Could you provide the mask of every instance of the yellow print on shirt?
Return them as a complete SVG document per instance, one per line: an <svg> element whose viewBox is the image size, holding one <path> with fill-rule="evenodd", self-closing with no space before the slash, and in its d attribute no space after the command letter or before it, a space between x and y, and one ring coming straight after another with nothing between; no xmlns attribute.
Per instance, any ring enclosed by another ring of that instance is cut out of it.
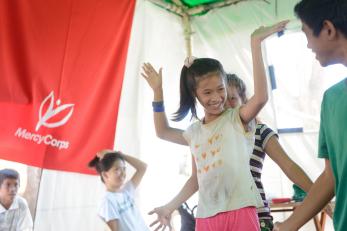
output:
<svg viewBox="0 0 347 231"><path fill-rule="evenodd" d="M216 148L218 149L211 150L211 153L212 157L213 157L220 153L220 147Z"/></svg>
<svg viewBox="0 0 347 231"><path fill-rule="evenodd" d="M207 157L207 153L205 152L204 151L201 155L201 157L205 160Z"/></svg>
<svg viewBox="0 0 347 231"><path fill-rule="evenodd" d="M198 174L206 173L215 168L219 167L223 165L223 160L219 159L219 160L214 161L212 164L203 166L202 168L197 170Z"/></svg>
<svg viewBox="0 0 347 231"><path fill-rule="evenodd" d="M194 144L193 148L195 151L196 155L194 155L194 158L197 164L198 168L197 170L198 174L206 173L210 171L212 169L214 169L223 165L223 161L219 158L217 159L220 153L221 149L220 144L222 136L222 134L215 134L213 135L207 139L207 143L205 143L205 145L198 144Z"/></svg>
<svg viewBox="0 0 347 231"><path fill-rule="evenodd" d="M215 142L222 138L222 134L216 134L212 136L213 137L208 138L208 144L211 145Z"/></svg>

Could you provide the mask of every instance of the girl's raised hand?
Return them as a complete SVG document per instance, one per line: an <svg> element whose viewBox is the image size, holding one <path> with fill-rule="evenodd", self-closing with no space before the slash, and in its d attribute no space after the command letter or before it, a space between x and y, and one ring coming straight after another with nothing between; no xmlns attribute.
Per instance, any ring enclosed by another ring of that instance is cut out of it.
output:
<svg viewBox="0 0 347 231"><path fill-rule="evenodd" d="M252 42L259 42L259 43L264 40L264 39L277 32L281 31L285 29L285 27L289 21L290 20L285 20L268 27L262 26L257 29L252 33L251 38Z"/></svg>
<svg viewBox="0 0 347 231"><path fill-rule="evenodd" d="M162 88L162 68L159 69L159 72L156 71L150 63L144 63L142 67L143 73L141 73L141 74L148 83L153 90L154 91L155 91Z"/></svg>

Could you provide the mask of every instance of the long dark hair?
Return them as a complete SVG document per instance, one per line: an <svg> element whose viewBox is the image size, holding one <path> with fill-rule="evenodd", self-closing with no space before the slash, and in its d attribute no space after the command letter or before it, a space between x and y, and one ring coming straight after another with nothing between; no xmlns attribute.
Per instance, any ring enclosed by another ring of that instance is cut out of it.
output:
<svg viewBox="0 0 347 231"><path fill-rule="evenodd" d="M172 121L180 121L184 119L187 115L190 110L192 117L197 118L196 105L196 89L198 81L205 77L209 76L209 74L219 74L223 78L225 78L225 73L224 69L222 65L218 60L210 58L196 58L190 66L191 67L183 66L181 71L180 80L180 102L178 110L174 113Z"/></svg>
<svg viewBox="0 0 347 231"><path fill-rule="evenodd" d="M347 0L303 0L296 4L294 10L296 15L312 29L315 36L319 35L323 26L324 20L328 20L333 23L336 29L342 32L346 39L347 37Z"/></svg>
<svg viewBox="0 0 347 231"><path fill-rule="evenodd" d="M124 161L124 159L120 152L109 152L105 154L101 160L98 156L96 156L89 162L88 166L92 168L95 168L96 170L100 175L102 182L104 182L101 172L105 172L111 169L115 161L120 160Z"/></svg>

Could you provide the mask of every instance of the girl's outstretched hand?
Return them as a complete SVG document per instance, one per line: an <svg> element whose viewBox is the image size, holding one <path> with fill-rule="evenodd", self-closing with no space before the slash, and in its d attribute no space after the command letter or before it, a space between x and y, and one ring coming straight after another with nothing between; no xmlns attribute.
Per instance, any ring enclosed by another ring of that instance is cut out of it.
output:
<svg viewBox="0 0 347 231"><path fill-rule="evenodd" d="M151 226L150 227L157 225L156 226L154 230L154 231L163 230L164 230L169 227L169 231L172 229L170 222L171 222L171 213L172 213L167 207L163 206L162 207L158 207L149 212L148 214L151 215L155 213L157 214L157 219L149 225Z"/></svg>
<svg viewBox="0 0 347 231"><path fill-rule="evenodd" d="M252 33L251 38L252 42L259 42L259 43L264 40L264 39L277 32L281 31L285 29L285 27L289 21L290 20L285 20L268 27L262 26L257 29Z"/></svg>
<svg viewBox="0 0 347 231"><path fill-rule="evenodd" d="M141 73L141 74L148 83L153 90L154 91L162 88L162 68L159 69L159 72L156 71L150 63L144 63L142 67L143 73Z"/></svg>

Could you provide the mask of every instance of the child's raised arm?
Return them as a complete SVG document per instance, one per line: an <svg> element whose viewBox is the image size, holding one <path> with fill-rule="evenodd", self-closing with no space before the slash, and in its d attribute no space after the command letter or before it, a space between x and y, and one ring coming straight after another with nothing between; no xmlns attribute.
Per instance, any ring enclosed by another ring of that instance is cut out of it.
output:
<svg viewBox="0 0 347 231"><path fill-rule="evenodd" d="M142 67L143 71L142 75L152 89L154 94L153 102L156 104L157 108L153 113L154 119L154 123L157 136L162 139L179 144L184 145L188 145L187 141L183 138L183 130L178 129L170 127L164 110L163 101L162 77L162 68L159 69L159 72L156 71L150 63L144 63Z"/></svg>
<svg viewBox="0 0 347 231"><path fill-rule="evenodd" d="M122 155L125 161L129 163L130 165L134 167L136 171L132 177L131 180L135 188L139 185L145 173L147 168L147 164L144 162L134 157L122 153Z"/></svg>
<svg viewBox="0 0 347 231"><path fill-rule="evenodd" d="M266 27L263 26L254 31L251 36L251 41L252 59L253 65L254 87L254 94L245 105L241 106L240 111L240 117L245 124L249 123L253 119L254 119L259 112L266 103L268 99L267 83L262 54L261 46L261 42L266 38L271 35L284 29L286 25L289 21L287 20L278 23L272 26Z"/></svg>

